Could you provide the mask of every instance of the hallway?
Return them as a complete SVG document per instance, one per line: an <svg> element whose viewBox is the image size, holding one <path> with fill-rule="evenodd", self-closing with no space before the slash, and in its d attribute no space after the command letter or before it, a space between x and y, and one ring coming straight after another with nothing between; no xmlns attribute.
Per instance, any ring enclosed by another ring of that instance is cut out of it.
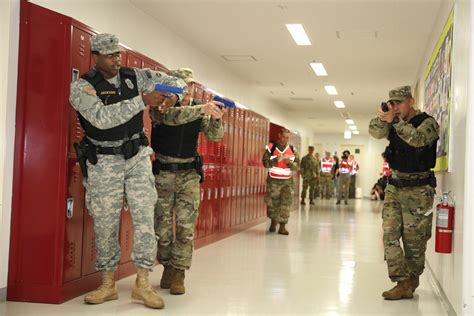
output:
<svg viewBox="0 0 474 316"><path fill-rule="evenodd" d="M130 294L135 276L124 279L118 283L120 294L119 300L95 306L85 306L82 296L61 305L50 305L10 302L0 303L0 315L10 316L25 315L155 315L159 314L174 315L325 315L329 316L350 315L446 315L440 302L432 288L428 270L423 274L420 285L413 300L393 301L383 301L381 292L393 286L386 275L386 267L383 257L381 222L381 203L367 200L350 200L349 206L336 206L334 200L322 201L318 199L315 206L306 206L291 214L289 227L290 237L267 233L268 223L259 225L233 236L199 249L195 253L192 270L186 278L188 292L183 296L172 296L166 291L159 290L166 302L165 310L159 311L148 309L131 302ZM158 284L162 269L160 265L152 275L153 284Z"/></svg>

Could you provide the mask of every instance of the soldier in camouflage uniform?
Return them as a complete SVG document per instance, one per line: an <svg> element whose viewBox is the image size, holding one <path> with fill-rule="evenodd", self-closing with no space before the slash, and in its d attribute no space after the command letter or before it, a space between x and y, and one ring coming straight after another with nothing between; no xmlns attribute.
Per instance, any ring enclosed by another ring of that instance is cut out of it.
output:
<svg viewBox="0 0 474 316"><path fill-rule="evenodd" d="M192 99L189 90L182 101L175 106L161 111L155 108L150 111L153 125L152 136L152 146L156 154L156 158L153 168L158 198L155 210L155 229L158 240L158 260L165 267L160 283L161 288L170 290L170 294L179 295L185 293L184 279L186 270L190 269L192 257L195 222L198 215L200 200L200 184L202 168L202 160L197 152L199 134L201 130L210 141L218 141L222 139L224 134L223 124L221 119L225 111L220 109L222 103L213 101L199 106L201 102ZM192 70L185 68L181 68L170 73L184 79L188 84L192 83ZM176 237L173 239L173 209L176 216Z"/></svg>
<svg viewBox="0 0 474 316"><path fill-rule="evenodd" d="M283 128L279 134L279 140L266 146L266 149L262 159L263 165L269 169L267 180L267 194L264 201L267 205L267 216L271 219L270 232L276 232L276 224L280 223L278 233L284 235L290 234L285 227L288 221L291 209L293 196L294 182L292 175L292 171L298 170L298 166L299 160L298 155L293 146L288 144L290 135L290 131Z"/></svg>
<svg viewBox="0 0 474 316"><path fill-rule="evenodd" d="M311 206L314 204L313 200L315 196L315 190L317 178L319 174L319 161L313 156L314 150L314 146L308 146L308 154L301 159L300 168L300 172L303 178L303 186L301 194L301 205L305 205L305 200L308 187L310 188L309 193L310 201Z"/></svg>
<svg viewBox="0 0 474 316"><path fill-rule="evenodd" d="M311 198L315 199L319 197L320 195L321 188L320 187L320 179L321 165L319 152L315 154L315 158L317 161L317 174L315 180L315 185L314 196Z"/></svg>
<svg viewBox="0 0 474 316"><path fill-rule="evenodd" d="M121 256L118 237L122 205L125 197L132 213L134 232L132 260L137 269L137 278L132 293L133 298L143 301L146 306L154 308L164 308L164 303L161 297L148 283L148 272L154 267L156 256L156 240L154 232L154 206L157 198L150 158L152 151L143 132L143 113L146 104L155 106L164 102L176 102L180 96L174 95L166 99L165 95L155 92L150 70L122 68L119 41L113 34L100 34L91 37L91 47L95 65L93 69L71 84L70 95L70 103L78 113L80 121L86 135L78 147L78 160L83 164L85 177L83 184L86 190L86 205L94 221L94 228L96 237L97 269L103 272L103 281L99 288L85 296L85 303L98 304L119 298L113 275ZM156 74L156 76L168 78L164 75ZM175 83L180 79L174 78Z"/></svg>
<svg viewBox="0 0 474 316"><path fill-rule="evenodd" d="M436 146L439 135L439 126L434 118L413 108L415 101L412 96L410 86L405 86L389 91L388 111L379 110L378 117L371 120L369 127L370 134L377 139L388 138L389 144L385 152L386 158L392 169L392 173L385 191L385 200L382 213L384 234L383 238L385 258L387 262L390 280L398 283L394 288L382 294L384 298L389 300L408 299L413 298L413 293L419 284L419 277L423 272L424 268L426 245L431 235L433 214L429 211L433 205L436 183L433 172L429 170L434 167L436 162ZM403 250L400 244L400 237L403 243Z"/></svg>

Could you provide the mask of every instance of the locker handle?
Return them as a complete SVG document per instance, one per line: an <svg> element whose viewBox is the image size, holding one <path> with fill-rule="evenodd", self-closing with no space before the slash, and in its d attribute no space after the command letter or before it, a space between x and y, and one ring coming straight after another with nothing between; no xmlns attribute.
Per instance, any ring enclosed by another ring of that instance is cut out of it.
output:
<svg viewBox="0 0 474 316"><path fill-rule="evenodd" d="M212 199L211 198L211 188L208 188L208 200Z"/></svg>
<svg viewBox="0 0 474 316"><path fill-rule="evenodd" d="M217 201L218 195L218 188L215 188L214 196L214 200L215 198Z"/></svg>
<svg viewBox="0 0 474 316"><path fill-rule="evenodd" d="M66 215L68 219L72 219L73 215L74 205L74 198L68 198L67 200L67 204Z"/></svg>
<svg viewBox="0 0 474 316"><path fill-rule="evenodd" d="M225 190L224 187L221 187L221 199L225 198L224 197L224 196L225 192L224 194Z"/></svg>
<svg viewBox="0 0 474 316"><path fill-rule="evenodd" d="M73 82L79 79L79 75L80 73L78 69L73 68L72 71L72 79L71 81Z"/></svg>

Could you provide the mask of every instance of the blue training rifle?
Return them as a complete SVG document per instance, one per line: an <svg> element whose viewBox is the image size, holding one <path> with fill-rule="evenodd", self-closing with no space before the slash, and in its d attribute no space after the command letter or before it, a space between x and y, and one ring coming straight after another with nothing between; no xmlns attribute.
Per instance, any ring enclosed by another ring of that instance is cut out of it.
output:
<svg viewBox="0 0 474 316"><path fill-rule="evenodd" d="M214 96L213 100L216 101L223 103L226 107L233 108L236 106L234 101L224 98L218 96Z"/></svg>
<svg viewBox="0 0 474 316"><path fill-rule="evenodd" d="M181 88L173 86L164 85L160 84L156 84L155 87L155 91L160 92L172 93L177 94L181 94L184 92L183 88Z"/></svg>

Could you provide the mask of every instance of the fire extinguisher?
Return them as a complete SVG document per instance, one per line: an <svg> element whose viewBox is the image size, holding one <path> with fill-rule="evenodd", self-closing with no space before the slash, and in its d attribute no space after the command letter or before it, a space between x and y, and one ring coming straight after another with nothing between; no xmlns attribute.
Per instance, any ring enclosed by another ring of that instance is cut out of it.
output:
<svg viewBox="0 0 474 316"><path fill-rule="evenodd" d="M441 253L452 253L452 243L454 223L454 214L455 210L453 205L449 205L449 192L443 192L442 199L441 203L437 205L436 224L435 249L436 252Z"/></svg>

